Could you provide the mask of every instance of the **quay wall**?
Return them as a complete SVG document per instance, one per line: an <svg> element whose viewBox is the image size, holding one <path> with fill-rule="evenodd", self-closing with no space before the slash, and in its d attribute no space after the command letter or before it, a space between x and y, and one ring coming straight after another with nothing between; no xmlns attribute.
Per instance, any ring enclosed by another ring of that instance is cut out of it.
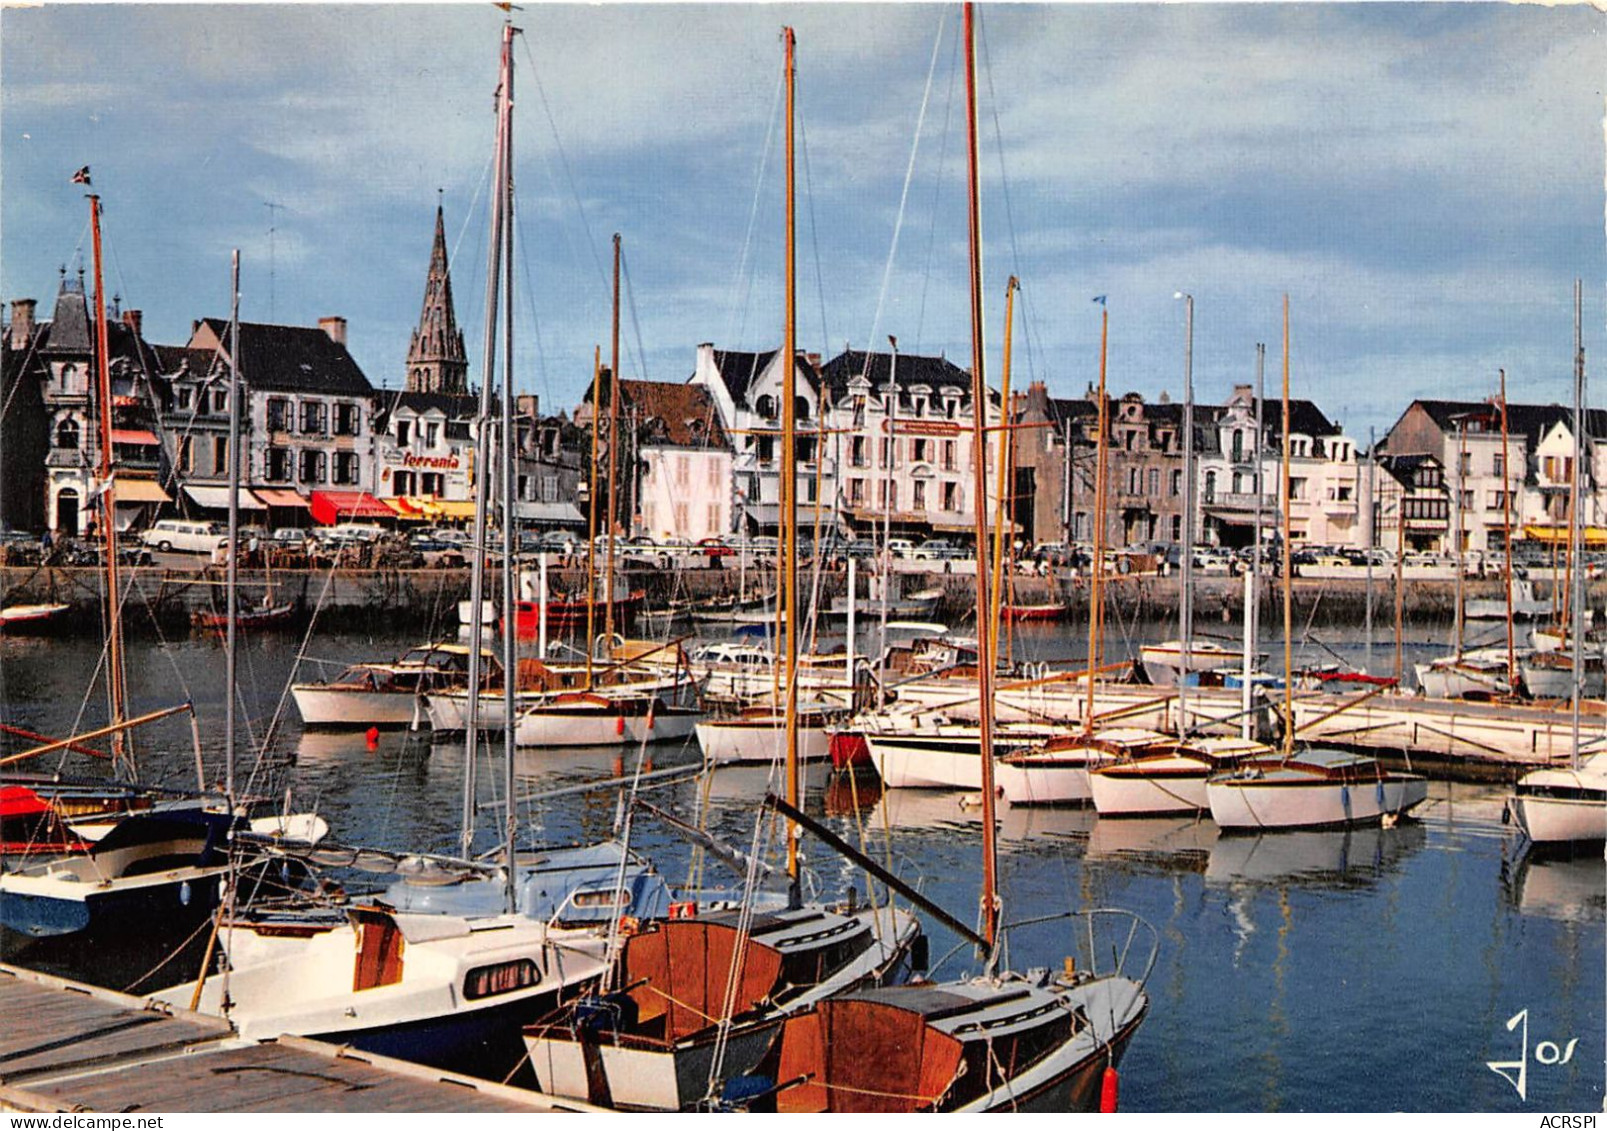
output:
<svg viewBox="0 0 1607 1131"><path fill-rule="evenodd" d="M302 623L317 609L319 627L333 631L370 626L380 617L388 625L434 632L455 627L457 602L469 596L468 569L371 568L367 569L239 571L242 609L270 594L274 603L292 601ZM146 566L123 570L129 592L123 608L130 631L175 633L188 628L194 612L224 608L223 568L183 569ZM100 633L101 570L91 567L0 568L0 605L65 603L71 606L61 631ZM727 569L645 570L626 570L630 590L642 591L647 609L735 595L743 578L749 594L773 589L763 571ZM1296 578L1293 584L1294 620L1301 626L1361 626L1370 598L1365 581ZM1107 579L1108 608L1127 622L1166 622L1178 614L1179 582L1175 576L1131 575ZM1235 577L1195 578L1194 605L1197 626L1237 626L1243 614L1244 584ZM1071 620L1085 621L1089 599L1086 578L1022 576L1013 579L1012 600L1022 604L1066 602ZM905 576L905 591L931 585L945 590L936 617L952 625L965 624L974 601L974 580L969 570L945 572L940 569ZM1403 619L1412 624L1447 624L1454 618L1456 586L1452 581L1408 581L1403 585ZM1392 579L1375 579L1370 596L1375 627L1393 623L1395 602ZM553 594L584 595L585 575L580 569L553 569L548 575ZM1271 627L1282 621L1282 586L1265 581L1260 596L1262 623ZM1504 588L1498 579L1474 579L1465 584L1465 597L1500 600ZM843 594L847 575L838 569L821 575L820 588L827 600ZM1607 581L1594 581L1586 597L1593 609L1607 604ZM804 570L799 586L807 594L813 587L812 575ZM500 592L499 571L493 570L488 594ZM1549 585L1536 583L1537 596L1549 598ZM859 589L865 595L867 579L861 574Z"/></svg>

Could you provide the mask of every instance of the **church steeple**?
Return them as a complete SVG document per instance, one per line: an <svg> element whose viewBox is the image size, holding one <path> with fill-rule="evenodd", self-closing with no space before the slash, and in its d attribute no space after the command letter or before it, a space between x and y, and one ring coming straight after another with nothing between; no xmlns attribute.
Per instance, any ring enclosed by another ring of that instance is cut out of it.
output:
<svg viewBox="0 0 1607 1131"><path fill-rule="evenodd" d="M443 208L438 203L433 246L420 320L413 335L408 355L406 389L410 392L467 394L467 361L463 336L456 323L446 249Z"/></svg>

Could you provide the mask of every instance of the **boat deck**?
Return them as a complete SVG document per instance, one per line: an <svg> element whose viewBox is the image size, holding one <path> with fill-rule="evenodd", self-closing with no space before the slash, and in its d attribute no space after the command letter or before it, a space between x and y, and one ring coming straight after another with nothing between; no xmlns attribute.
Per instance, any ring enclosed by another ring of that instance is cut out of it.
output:
<svg viewBox="0 0 1607 1131"><path fill-rule="evenodd" d="M288 1036L264 1043L241 1043L223 1020L183 1011L169 1013L146 1007L141 999L0 964L0 1017L28 1019L28 1024L0 1026L0 1112L106 1111L111 1112L488 1112L519 1113L593 1110L587 1105L367 1054L357 1054L323 1043Z"/></svg>

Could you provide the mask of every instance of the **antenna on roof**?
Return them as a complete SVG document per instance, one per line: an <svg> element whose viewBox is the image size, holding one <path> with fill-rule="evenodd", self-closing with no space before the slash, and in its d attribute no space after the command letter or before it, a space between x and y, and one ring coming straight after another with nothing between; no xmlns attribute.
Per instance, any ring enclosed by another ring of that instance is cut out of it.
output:
<svg viewBox="0 0 1607 1131"><path fill-rule="evenodd" d="M269 295L270 305L268 322L272 324L276 322L275 309L276 239L276 212L287 208L281 203L264 201L263 205L270 210L270 226L268 230L269 239L270 281Z"/></svg>

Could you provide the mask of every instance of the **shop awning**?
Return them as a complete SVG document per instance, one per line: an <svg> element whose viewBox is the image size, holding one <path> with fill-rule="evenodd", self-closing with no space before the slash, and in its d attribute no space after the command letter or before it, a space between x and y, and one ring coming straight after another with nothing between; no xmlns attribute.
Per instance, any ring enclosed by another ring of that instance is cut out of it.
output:
<svg viewBox="0 0 1607 1131"><path fill-rule="evenodd" d="M110 434L112 445L158 446L160 442L154 433L147 430L113 429Z"/></svg>
<svg viewBox="0 0 1607 1131"><path fill-rule="evenodd" d="M296 491L280 488L253 487L251 492L268 507L290 507L307 508L309 504L308 500Z"/></svg>
<svg viewBox="0 0 1607 1131"><path fill-rule="evenodd" d="M419 500L405 497L385 497L380 500L390 509L397 518L408 521L423 521L427 516Z"/></svg>
<svg viewBox="0 0 1607 1131"><path fill-rule="evenodd" d="M573 503L564 501L552 502L521 502L516 505L516 516L522 520L541 523L578 526L586 524L586 518Z"/></svg>
<svg viewBox="0 0 1607 1131"><path fill-rule="evenodd" d="M476 511L475 505L472 501L462 500L448 500L429 498L417 500L426 516L436 519L461 520L474 518Z"/></svg>
<svg viewBox="0 0 1607 1131"><path fill-rule="evenodd" d="M1530 540L1548 543L1567 544L1570 540L1570 528L1565 525L1546 525L1530 524L1523 527L1523 537ZM1596 547L1607 545L1607 527L1586 526L1581 532L1581 540L1584 545Z"/></svg>
<svg viewBox="0 0 1607 1131"><path fill-rule="evenodd" d="M390 519L395 516L394 512L382 502L367 492L343 492L313 491L310 498L310 509L313 520L324 525L334 525L342 521L376 518Z"/></svg>
<svg viewBox="0 0 1607 1131"><path fill-rule="evenodd" d="M182 489L192 502L205 509L227 510L230 504L230 489L225 487L186 485ZM240 509L263 510L265 506L249 490L242 488L239 492L239 500L238 505Z"/></svg>
<svg viewBox="0 0 1607 1131"><path fill-rule="evenodd" d="M170 497L154 478L129 478L117 477L114 487L115 499L119 505L124 504L165 503L170 501Z"/></svg>

